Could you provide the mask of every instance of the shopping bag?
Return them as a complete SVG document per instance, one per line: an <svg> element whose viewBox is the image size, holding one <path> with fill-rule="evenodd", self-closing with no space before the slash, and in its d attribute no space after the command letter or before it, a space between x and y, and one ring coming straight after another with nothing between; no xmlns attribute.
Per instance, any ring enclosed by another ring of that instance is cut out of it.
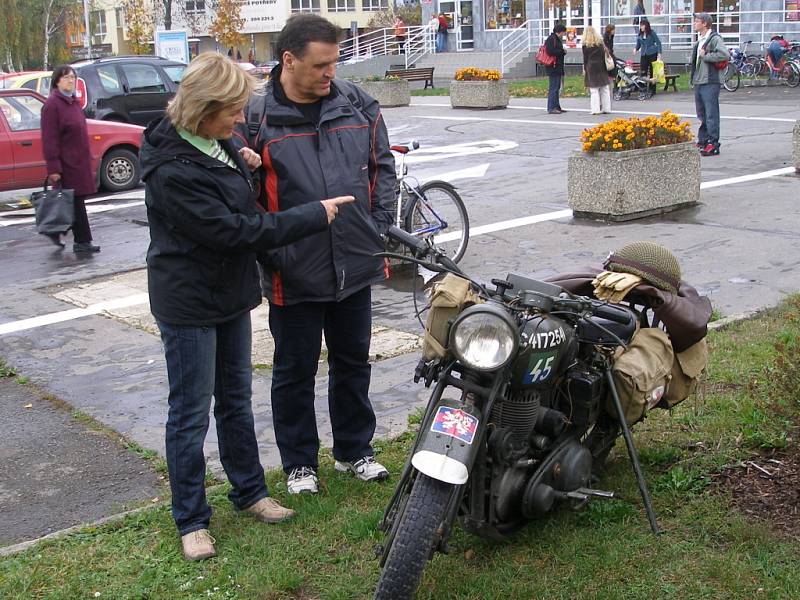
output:
<svg viewBox="0 0 800 600"><path fill-rule="evenodd" d="M64 189L59 185L49 190L46 180L42 191L38 191L31 194L30 199L35 208L35 220L37 232L43 234L53 234L66 232L73 226L74 218L74 191L70 189Z"/></svg>
<svg viewBox="0 0 800 600"><path fill-rule="evenodd" d="M615 62L612 56L606 48L604 51L604 56L605 66L607 71L612 71L616 68Z"/></svg>
<svg viewBox="0 0 800 600"><path fill-rule="evenodd" d="M656 83L661 84L666 84L665 67L664 62L660 60L652 61L652 68L653 78Z"/></svg>

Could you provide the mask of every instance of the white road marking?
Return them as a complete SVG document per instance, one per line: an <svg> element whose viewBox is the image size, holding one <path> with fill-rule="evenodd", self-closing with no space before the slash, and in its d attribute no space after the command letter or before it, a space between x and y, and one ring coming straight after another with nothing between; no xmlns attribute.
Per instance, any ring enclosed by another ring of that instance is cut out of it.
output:
<svg viewBox="0 0 800 600"><path fill-rule="evenodd" d="M479 178L484 177L491 163L485 163L483 164L468 168L429 176L424 176L419 179L422 183L433 180L441 180L451 182L461 179L472 178Z"/></svg>
<svg viewBox="0 0 800 600"><path fill-rule="evenodd" d="M778 122L794 123L797 119L776 117L745 116L721 115L720 119L737 120L750 120L755 121ZM610 114L626 114L652 116L659 116L661 112L644 111L615 110ZM513 105L509 104L508 109L523 110L546 111L546 107ZM410 105L417 107L445 107L450 108L451 104L439 103L424 103L414 102ZM567 112L578 112L589 113L591 109L575 108L569 108ZM676 113L678 117L691 118L697 118L696 114L692 113ZM559 123L555 119L546 123Z"/></svg>
<svg viewBox="0 0 800 600"><path fill-rule="evenodd" d="M441 146L429 147L424 147L414 151L405 158L407 164L411 163L417 164L450 158L458 158L480 154L498 152L512 149L518 146L517 142L506 140L497 140L492 139L486 140Z"/></svg>
<svg viewBox="0 0 800 600"><path fill-rule="evenodd" d="M126 208L143 205L145 200L140 200L138 201L121 204L104 205L87 207L87 214L93 214L106 212ZM25 218L11 219L0 219L0 226L5 226L27 224L35 223L34 217L23 217Z"/></svg>
<svg viewBox="0 0 800 600"><path fill-rule="evenodd" d="M418 116L417 118L436 120L464 122L487 122L510 123L515 124L520 123L533 124L578 126L584 128L594 125L592 122L578 122L555 120L542 120L516 119L510 118L506 119L500 118L488 118L479 116L471 117L443 116L426 116Z"/></svg>
<svg viewBox="0 0 800 600"><path fill-rule="evenodd" d="M105 310L116 309L149 303L148 294L136 294L122 298L98 303L79 309L72 309L7 323L0 324L0 335L8 334L97 314ZM557 211L513 219L470 228L470 238L547 221L572 217L572 211L567 209ZM701 183L701 189L706 189L794 173L794 167L779 169L737 177ZM460 233L456 231L434 237L435 242L453 241L459 237ZM439 176L440 179L449 174L445 173Z"/></svg>
<svg viewBox="0 0 800 600"><path fill-rule="evenodd" d="M703 189L708 189L728 185L740 183L767 178L777 176L795 173L795 167L787 167L784 168L753 174L701 183L700 188Z"/></svg>

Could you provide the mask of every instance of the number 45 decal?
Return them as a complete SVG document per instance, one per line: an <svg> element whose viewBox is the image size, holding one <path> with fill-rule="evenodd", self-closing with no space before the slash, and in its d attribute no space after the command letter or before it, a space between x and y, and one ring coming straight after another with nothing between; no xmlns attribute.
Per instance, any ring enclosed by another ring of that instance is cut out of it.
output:
<svg viewBox="0 0 800 600"><path fill-rule="evenodd" d="M526 383L536 383L545 381L552 373L553 362L554 362L556 356L556 352L551 353L537 354L532 357L530 363L531 367L527 377L526 378Z"/></svg>

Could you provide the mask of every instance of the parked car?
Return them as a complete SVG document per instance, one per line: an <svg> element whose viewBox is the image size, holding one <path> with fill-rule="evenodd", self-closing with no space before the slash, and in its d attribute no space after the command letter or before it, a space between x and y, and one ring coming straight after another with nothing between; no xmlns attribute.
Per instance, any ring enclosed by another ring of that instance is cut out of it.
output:
<svg viewBox="0 0 800 600"><path fill-rule="evenodd" d="M143 126L152 120L163 115L167 102L175 93L186 68L185 64L153 56L142 55L109 57L77 62L72 65L79 77L75 91L81 99L87 118L132 123Z"/></svg>
<svg viewBox="0 0 800 600"><path fill-rule="evenodd" d="M40 117L45 97L31 90L23 89L0 90L0 191L41 186L47 175L45 162L43 157L40 124ZM93 170L101 187L112 192L127 190L139 184L141 174L138 156L143 128L135 125L91 120L87 121Z"/></svg>
<svg viewBox="0 0 800 600"><path fill-rule="evenodd" d="M28 72L20 73L8 78L4 87L8 89L23 88L35 91L46 97L49 94L52 71L34 71Z"/></svg>

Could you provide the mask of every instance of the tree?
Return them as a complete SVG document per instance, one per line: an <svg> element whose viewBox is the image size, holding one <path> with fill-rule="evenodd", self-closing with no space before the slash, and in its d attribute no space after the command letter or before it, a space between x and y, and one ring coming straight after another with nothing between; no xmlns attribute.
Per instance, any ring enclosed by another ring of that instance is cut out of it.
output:
<svg viewBox="0 0 800 600"><path fill-rule="evenodd" d="M397 6L395 10L388 9L375 13L368 22L367 27L379 29L388 28L393 28L396 16L400 16L407 26L417 26L421 25L421 6L418 2L417 4L401 4Z"/></svg>
<svg viewBox="0 0 800 600"><path fill-rule="evenodd" d="M122 0L122 5L128 40L131 47L131 51L135 54L145 54L150 52L150 43L153 37L154 26L153 25L154 19L151 11L145 0Z"/></svg>
<svg viewBox="0 0 800 600"><path fill-rule="evenodd" d="M55 33L63 30L66 20L68 12L69 4L68 0L41 0L41 13L44 19L43 26L44 39L43 58L42 62L43 68L47 68L50 64L50 41Z"/></svg>
<svg viewBox="0 0 800 600"><path fill-rule="evenodd" d="M244 0L217 0L215 4L215 12L211 26L209 28L209 32L224 48L236 48L246 43L246 37L239 32L244 26L245 20L241 15L241 8Z"/></svg>

